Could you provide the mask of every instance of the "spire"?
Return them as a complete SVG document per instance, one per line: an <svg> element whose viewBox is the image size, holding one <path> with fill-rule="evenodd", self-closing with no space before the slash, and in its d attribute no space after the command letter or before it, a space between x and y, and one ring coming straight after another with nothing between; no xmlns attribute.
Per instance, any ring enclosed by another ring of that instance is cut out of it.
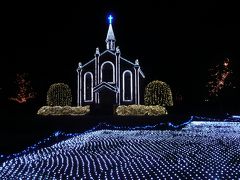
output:
<svg viewBox="0 0 240 180"><path fill-rule="evenodd" d="M112 15L109 15L108 19L109 21L109 26L106 39L106 47L109 51L110 50L114 51L115 49L115 41L116 41L113 30L112 26L112 22L113 18Z"/></svg>

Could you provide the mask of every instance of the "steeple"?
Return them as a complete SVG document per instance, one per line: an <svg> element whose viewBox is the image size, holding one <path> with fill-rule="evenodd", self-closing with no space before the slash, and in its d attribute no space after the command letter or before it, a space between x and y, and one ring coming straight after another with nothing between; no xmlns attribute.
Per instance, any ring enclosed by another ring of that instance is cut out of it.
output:
<svg viewBox="0 0 240 180"><path fill-rule="evenodd" d="M108 18L109 22L109 26L106 39L106 47L108 50L115 51L115 41L116 41L113 30L112 26L112 22L113 18L110 14Z"/></svg>

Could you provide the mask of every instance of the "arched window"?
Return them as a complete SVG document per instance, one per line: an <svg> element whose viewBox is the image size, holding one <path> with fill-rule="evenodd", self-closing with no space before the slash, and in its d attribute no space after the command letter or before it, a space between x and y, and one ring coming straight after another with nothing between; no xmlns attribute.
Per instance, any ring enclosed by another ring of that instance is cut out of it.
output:
<svg viewBox="0 0 240 180"><path fill-rule="evenodd" d="M132 101L133 99L133 87L132 76L132 72L129 70L125 70L122 75L123 92L123 101Z"/></svg>
<svg viewBox="0 0 240 180"><path fill-rule="evenodd" d="M87 102L92 102L93 100L93 74L90 72L86 72L84 75L84 101Z"/></svg>
<svg viewBox="0 0 240 180"><path fill-rule="evenodd" d="M100 78L100 82L116 83L115 82L115 67L113 63L109 61L104 62L101 66L100 71L101 69L100 73L101 71Z"/></svg>

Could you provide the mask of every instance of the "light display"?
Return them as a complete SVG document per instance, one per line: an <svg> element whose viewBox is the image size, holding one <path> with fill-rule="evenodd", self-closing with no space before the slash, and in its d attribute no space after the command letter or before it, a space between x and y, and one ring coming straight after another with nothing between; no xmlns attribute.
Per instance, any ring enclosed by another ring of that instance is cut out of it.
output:
<svg viewBox="0 0 240 180"><path fill-rule="evenodd" d="M235 119L240 119L240 115L232 115L231 117Z"/></svg>
<svg viewBox="0 0 240 180"><path fill-rule="evenodd" d="M208 96L211 97L215 97L219 96L220 92L224 89L223 88L232 86L230 79L229 79L232 74L232 72L230 68L230 60L227 58L225 58L222 64L220 64L209 70L210 72L210 79L207 84L208 92Z"/></svg>
<svg viewBox="0 0 240 180"><path fill-rule="evenodd" d="M193 121L180 131L141 130L97 130L88 132L65 140L48 147L38 149L28 153L22 154L6 161L0 165L0 178L3 179L99 179L236 179L240 178L240 159L239 155L240 151L240 124L236 122L209 122ZM60 134L56 133L57 137Z"/></svg>
<svg viewBox="0 0 240 180"><path fill-rule="evenodd" d="M167 111L165 107L157 105L153 106L137 105L127 105L129 106L123 105L121 105L116 108L116 114L119 115L123 116L136 115L142 116L145 115L154 116L158 116L162 115L167 114Z"/></svg>
<svg viewBox="0 0 240 180"><path fill-rule="evenodd" d="M88 105L86 106L79 106L75 107L67 106L43 106L38 110L37 114L40 115L46 115L44 116L51 115L85 115L90 112L90 106Z"/></svg>
<svg viewBox="0 0 240 180"><path fill-rule="evenodd" d="M111 16L113 15L110 15L108 16L109 24L112 24L113 17Z"/></svg>
<svg viewBox="0 0 240 180"><path fill-rule="evenodd" d="M240 115L231 115L231 116L228 114L226 114L225 117L213 117L215 118L211 117L198 116L194 116L194 120L201 121L216 121L217 123L217 121L221 122L219 121L223 122L221 121L226 122L240 122Z"/></svg>
<svg viewBox="0 0 240 180"><path fill-rule="evenodd" d="M17 93L16 97L13 97L9 98L9 99L21 104L24 103L25 103L30 99L35 98L36 93L33 90L32 85L31 87L31 82L28 78L28 74L26 73L22 73L24 74L17 74L16 81L17 89Z"/></svg>
<svg viewBox="0 0 240 180"><path fill-rule="evenodd" d="M47 94L47 105L50 106L71 106L72 102L72 96L70 87L66 84L62 83L55 83L50 86L48 91Z"/></svg>
<svg viewBox="0 0 240 180"><path fill-rule="evenodd" d="M145 90L144 99L145 106L146 105L152 105L169 106L173 106L172 93L170 88L169 85L164 82L156 80L151 82L146 86Z"/></svg>
<svg viewBox="0 0 240 180"><path fill-rule="evenodd" d="M129 60L123 57L121 52L119 46L115 46L116 40L112 25L113 21L113 16L109 14L108 19L108 28L107 35L105 40L106 44L106 48L103 52L97 47L94 54L94 58L84 63L79 62L77 69L77 105L81 106L93 104L104 104L105 99L112 97L108 104L124 105L122 104L140 104L140 87L141 77L146 78L140 66L138 59L133 60ZM109 96L106 98L103 92L107 89Z"/></svg>

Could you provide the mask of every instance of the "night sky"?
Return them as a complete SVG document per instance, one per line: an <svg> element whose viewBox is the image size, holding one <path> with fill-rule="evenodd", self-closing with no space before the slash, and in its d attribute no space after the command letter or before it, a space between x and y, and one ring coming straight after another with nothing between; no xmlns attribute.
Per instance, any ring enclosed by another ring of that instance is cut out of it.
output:
<svg viewBox="0 0 240 180"><path fill-rule="evenodd" d="M178 91L187 98L200 97L206 84L208 69L220 62L226 57L230 59L235 72L239 72L240 68L240 22L238 18L240 13L235 4L207 0L194 2L178 1L136 1L135 5L133 1L107 1L95 0L76 5L63 3L49 4L33 3L0 5L0 23L1 29L0 40L1 48L0 52L1 68L1 93L10 92L16 73L28 72L34 87L39 94L39 98L45 100L48 87L54 82L63 82L68 83L76 95L76 70L78 62L86 63L94 57L95 48L99 47L101 52L105 51L105 40L108 27L107 17L110 13L114 16L113 27L116 39L116 45L120 47L123 57L133 61L138 58L147 82L157 79L167 82L174 91Z"/></svg>

